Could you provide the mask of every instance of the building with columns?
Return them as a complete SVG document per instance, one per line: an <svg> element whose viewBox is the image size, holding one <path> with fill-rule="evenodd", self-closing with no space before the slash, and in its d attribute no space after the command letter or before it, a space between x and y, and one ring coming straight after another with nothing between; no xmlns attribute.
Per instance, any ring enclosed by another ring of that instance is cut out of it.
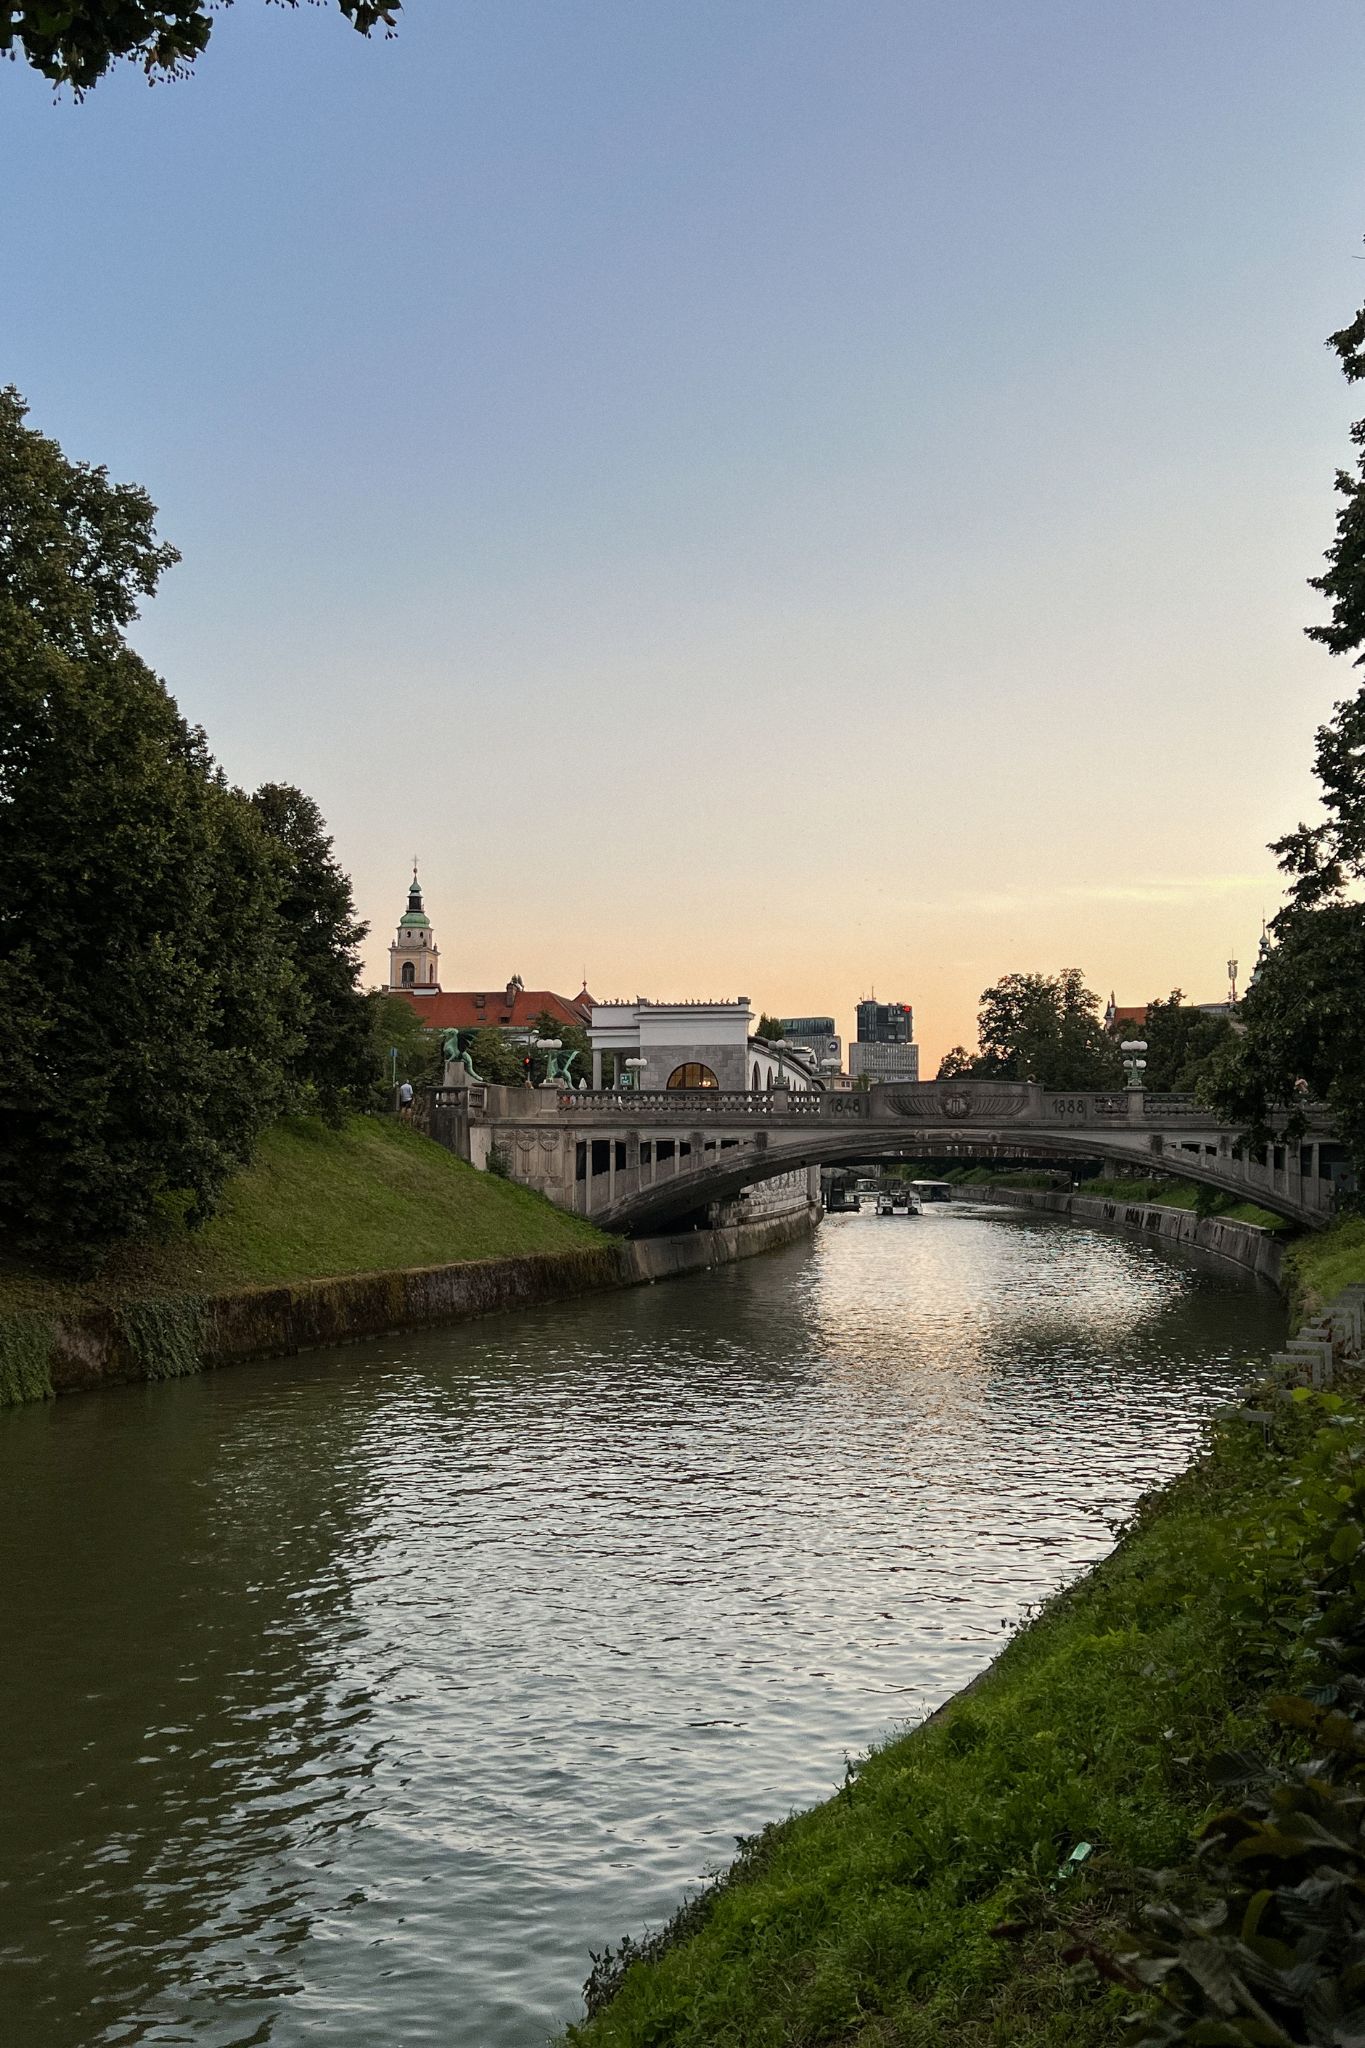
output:
<svg viewBox="0 0 1365 2048"><path fill-rule="evenodd" d="M603 1055L614 1055L616 1075L630 1074L637 1090L716 1088L749 1091L785 1085L795 1090L821 1089L824 1085L815 1056L805 1049L752 1036L755 1015L746 996L727 1001L593 1003L591 1011L592 1086L602 1086Z"/></svg>

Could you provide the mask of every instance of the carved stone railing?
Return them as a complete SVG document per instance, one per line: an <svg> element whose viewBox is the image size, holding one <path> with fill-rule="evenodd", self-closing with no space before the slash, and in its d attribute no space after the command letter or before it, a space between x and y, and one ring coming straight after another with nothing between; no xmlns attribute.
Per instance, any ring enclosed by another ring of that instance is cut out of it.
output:
<svg viewBox="0 0 1365 2048"><path fill-rule="evenodd" d="M620 1125L664 1121L694 1124L719 1121L770 1124L791 1117L836 1121L867 1115L867 1096L861 1093L784 1090L758 1091L701 1089L681 1090L563 1091L556 1099L558 1113L567 1120L591 1119Z"/></svg>
<svg viewBox="0 0 1365 2048"><path fill-rule="evenodd" d="M434 1106L440 1109L462 1110L469 1114L482 1115L488 1108L488 1093L487 1084L475 1083L465 1087L438 1087L429 1091Z"/></svg>

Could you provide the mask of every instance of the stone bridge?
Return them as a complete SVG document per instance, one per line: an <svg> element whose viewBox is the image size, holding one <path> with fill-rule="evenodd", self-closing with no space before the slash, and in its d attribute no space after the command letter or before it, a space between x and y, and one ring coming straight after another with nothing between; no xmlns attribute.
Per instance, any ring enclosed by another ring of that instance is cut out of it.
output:
<svg viewBox="0 0 1365 2048"><path fill-rule="evenodd" d="M612 1232L654 1231L767 1179L802 1168L945 1156L1101 1158L1136 1176L1163 1170L1257 1203L1302 1225L1320 1226L1330 1219L1344 1160L1326 1115L1310 1112L1305 1137L1250 1150L1190 1097L1131 1090L1117 1092L1050 1091L1033 1084L964 1078L841 1092L687 1090L642 1092L506 1089L483 1084L433 1091L427 1109L431 1134L481 1167L492 1166Z"/></svg>

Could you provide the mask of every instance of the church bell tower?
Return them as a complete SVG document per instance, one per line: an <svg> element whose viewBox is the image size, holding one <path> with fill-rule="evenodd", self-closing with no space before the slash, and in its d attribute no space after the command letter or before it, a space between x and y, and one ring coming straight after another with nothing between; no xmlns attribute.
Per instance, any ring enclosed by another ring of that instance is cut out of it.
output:
<svg viewBox="0 0 1365 2048"><path fill-rule="evenodd" d="M439 954L430 922L424 910L416 860L414 860L412 881L409 891L407 908L400 919L395 940L390 947L390 990L416 994L436 994L440 992L439 973Z"/></svg>

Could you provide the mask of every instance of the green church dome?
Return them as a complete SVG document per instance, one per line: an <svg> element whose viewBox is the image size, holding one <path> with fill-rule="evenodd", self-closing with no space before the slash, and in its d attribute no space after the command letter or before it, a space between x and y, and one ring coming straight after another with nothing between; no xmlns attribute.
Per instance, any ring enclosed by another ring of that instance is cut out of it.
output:
<svg viewBox="0 0 1365 2048"><path fill-rule="evenodd" d="M408 908L399 921L399 929L430 928L430 921L424 912L422 896L415 868L408 896Z"/></svg>

